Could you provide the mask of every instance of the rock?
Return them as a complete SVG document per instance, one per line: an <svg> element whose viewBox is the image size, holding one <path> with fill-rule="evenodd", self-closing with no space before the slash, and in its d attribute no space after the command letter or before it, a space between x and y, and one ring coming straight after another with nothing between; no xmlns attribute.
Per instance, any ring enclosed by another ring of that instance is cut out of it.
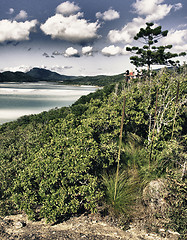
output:
<svg viewBox="0 0 187 240"><path fill-rule="evenodd" d="M162 238L166 237L166 233L165 229L161 228L160 230L159 228L159 232L161 236L162 237L164 237Z"/></svg>
<svg viewBox="0 0 187 240"><path fill-rule="evenodd" d="M180 236L181 235L177 232L173 232L175 231L168 230L167 233L167 237L171 238L173 240L178 240Z"/></svg>
<svg viewBox="0 0 187 240"><path fill-rule="evenodd" d="M18 229L22 228L26 226L26 223L24 222L18 221L14 223L14 227L17 229Z"/></svg>
<svg viewBox="0 0 187 240"><path fill-rule="evenodd" d="M157 180L151 181L145 188L143 191L143 200L145 205L149 207L154 211L162 210L166 207L166 203L163 197L167 195L167 193L164 181L159 179Z"/></svg>

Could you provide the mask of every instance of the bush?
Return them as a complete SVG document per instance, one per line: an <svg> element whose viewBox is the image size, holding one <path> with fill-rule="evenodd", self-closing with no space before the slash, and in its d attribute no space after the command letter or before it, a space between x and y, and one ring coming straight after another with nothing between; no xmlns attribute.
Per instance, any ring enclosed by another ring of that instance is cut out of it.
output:
<svg viewBox="0 0 187 240"><path fill-rule="evenodd" d="M105 191L105 196L106 206L111 216L115 218L117 217L121 219L122 220L121 224L124 225L131 219L134 214L134 212L133 207L136 201L140 196L140 181L137 170L129 170L125 169L127 170L121 170L119 173L118 181L117 186L116 197L114 197L115 193L116 175L115 171L111 174L104 173L102 177Z"/></svg>
<svg viewBox="0 0 187 240"><path fill-rule="evenodd" d="M172 171L170 171L167 176L168 184L168 195L166 199L167 202L169 206L168 213L169 223L167 226L180 233L180 239L186 239L187 235L186 236L187 230L186 224L187 214L187 207L186 209L187 201L187 190L186 179L185 181L181 179L181 175L177 174Z"/></svg>

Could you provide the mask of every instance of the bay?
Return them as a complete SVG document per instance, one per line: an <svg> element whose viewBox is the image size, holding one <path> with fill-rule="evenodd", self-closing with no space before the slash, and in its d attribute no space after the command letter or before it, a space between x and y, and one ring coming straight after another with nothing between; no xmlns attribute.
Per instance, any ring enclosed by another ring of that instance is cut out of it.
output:
<svg viewBox="0 0 187 240"><path fill-rule="evenodd" d="M59 85L55 83L43 82L39 82L35 83L0 83L0 124L14 120L15 120L22 116L26 115L35 114L55 108L66 107L71 105L82 96L88 94L97 90L97 87L91 86L75 86Z"/></svg>

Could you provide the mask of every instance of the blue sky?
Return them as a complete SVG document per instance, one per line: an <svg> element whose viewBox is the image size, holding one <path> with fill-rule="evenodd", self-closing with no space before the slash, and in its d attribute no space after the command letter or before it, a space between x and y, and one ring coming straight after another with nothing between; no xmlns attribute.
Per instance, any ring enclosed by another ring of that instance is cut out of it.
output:
<svg viewBox="0 0 187 240"><path fill-rule="evenodd" d="M161 25L163 30L169 30L168 36L160 41L160 44L173 44L173 52L187 51L187 2L184 0L83 0L70 1L54 0L1 0L0 5L0 54L1 58L0 71L26 71L34 67L42 67L48 69L67 75L86 75L109 74L118 74L134 68L130 63L129 59L130 55L126 50L126 46L133 46L137 44L133 39L134 35L138 32L141 27L145 27L145 22L153 22L157 25ZM180 61L186 61L186 57L182 57Z"/></svg>

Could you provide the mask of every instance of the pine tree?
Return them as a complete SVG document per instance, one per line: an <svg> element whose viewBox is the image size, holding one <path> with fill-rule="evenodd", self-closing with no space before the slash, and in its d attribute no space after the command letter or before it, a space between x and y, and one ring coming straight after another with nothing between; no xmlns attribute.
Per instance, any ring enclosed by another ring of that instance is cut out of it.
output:
<svg viewBox="0 0 187 240"><path fill-rule="evenodd" d="M171 49L172 45L161 46L157 46L158 41L162 38L167 36L168 32L167 30L163 31L161 26L155 27L157 28L152 28L154 24L155 23L146 23L147 27L145 29L141 28L134 38L134 40L138 40L142 43L144 44L142 48L140 47L133 46L132 48L128 47L127 46L126 50L136 54L135 56L130 57L131 63L135 65L136 67L140 67L147 66L148 73L150 76L150 69L151 65L174 65L179 62L177 61L175 62L172 58L180 56L185 56L186 54L185 52L181 52L180 54L168 52L167 49Z"/></svg>

